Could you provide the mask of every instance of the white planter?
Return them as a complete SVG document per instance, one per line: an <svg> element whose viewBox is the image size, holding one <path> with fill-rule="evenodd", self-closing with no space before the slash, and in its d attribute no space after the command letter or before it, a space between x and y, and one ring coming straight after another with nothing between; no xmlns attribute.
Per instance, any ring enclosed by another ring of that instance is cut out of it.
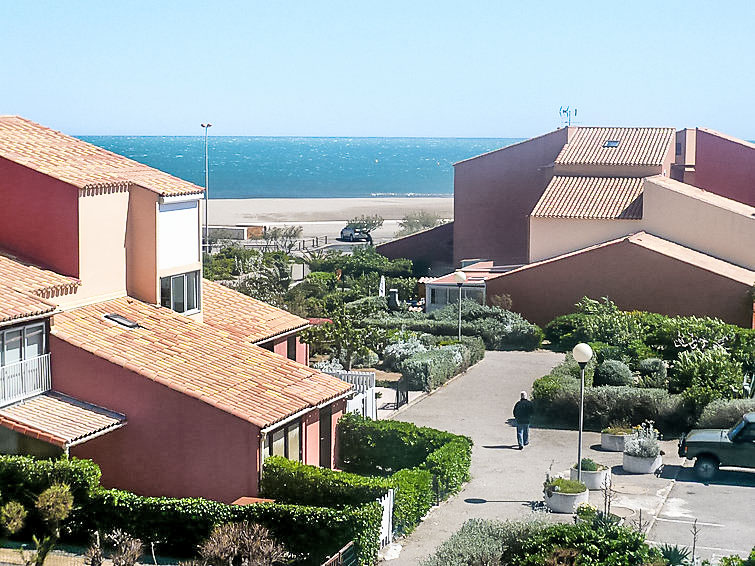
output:
<svg viewBox="0 0 755 566"><path fill-rule="evenodd" d="M625 439L630 435L618 434L620 435L605 433L601 433L601 449L605 451L616 452L623 452Z"/></svg>
<svg viewBox="0 0 755 566"><path fill-rule="evenodd" d="M598 470L599 471L588 471L582 470L582 476L581 481L587 486L588 490L599 490L603 489L610 470L606 469ZM570 479L576 481L578 477L578 470L573 467L570 470Z"/></svg>
<svg viewBox="0 0 755 566"><path fill-rule="evenodd" d="M624 453L623 456L623 468L626 472L638 474L648 474L653 473L662 465L662 457L659 455L654 458L635 457Z"/></svg>
<svg viewBox="0 0 755 566"><path fill-rule="evenodd" d="M576 512L576 509L580 504L588 502L589 495L589 491L585 490L584 492L574 494L555 492L550 496L545 495L545 502L547 506L552 512L559 513L572 514Z"/></svg>

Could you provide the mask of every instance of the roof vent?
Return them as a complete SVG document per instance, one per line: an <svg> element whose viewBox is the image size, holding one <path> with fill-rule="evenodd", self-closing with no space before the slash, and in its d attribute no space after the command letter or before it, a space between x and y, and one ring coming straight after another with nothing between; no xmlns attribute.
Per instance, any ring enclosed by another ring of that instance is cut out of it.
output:
<svg viewBox="0 0 755 566"><path fill-rule="evenodd" d="M110 313L105 315L104 314L104 318L112 321L120 325L131 329L138 328L140 325L136 322L121 315L114 313Z"/></svg>
<svg viewBox="0 0 755 566"><path fill-rule="evenodd" d="M604 142L603 147L606 148L617 148L619 145L620 140L608 140Z"/></svg>

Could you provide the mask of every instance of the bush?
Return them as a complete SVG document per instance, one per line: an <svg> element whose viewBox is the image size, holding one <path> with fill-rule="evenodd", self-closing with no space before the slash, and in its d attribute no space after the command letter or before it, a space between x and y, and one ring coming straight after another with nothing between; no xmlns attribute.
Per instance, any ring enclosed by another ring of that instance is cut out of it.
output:
<svg viewBox="0 0 755 566"><path fill-rule="evenodd" d="M508 521L504 522L479 519L468 519L458 532L453 534L448 540L441 544L432 556L422 562L422 566L458 566L462 564L479 565L509 564L513 557L521 556L521 546L527 538L547 527L542 521Z"/></svg>
<svg viewBox="0 0 755 566"><path fill-rule="evenodd" d="M627 365L620 361L610 359L603 362L595 368L594 379L594 385L611 385L615 386L630 385L633 383L633 376L631 371Z"/></svg>
<svg viewBox="0 0 755 566"><path fill-rule="evenodd" d="M717 400L713 401L705 407L699 420L697 421L696 428L711 428L716 429L729 428L738 422L745 413L755 411L755 399L736 399L732 400Z"/></svg>
<svg viewBox="0 0 755 566"><path fill-rule="evenodd" d="M386 346L383 355L383 360L384 368L388 371L394 371L398 369L400 364L405 360L415 354L427 351L427 347L416 338L412 338L406 341L399 342Z"/></svg>
<svg viewBox="0 0 755 566"><path fill-rule="evenodd" d="M356 352L352 355L351 366L357 368L371 368L376 366L379 362L379 358L376 352L368 348L364 348ZM346 358L346 354L342 349L342 354L340 359L342 363Z"/></svg>
<svg viewBox="0 0 755 566"><path fill-rule="evenodd" d="M378 503L370 503L357 507L344 507L337 509L275 504L258 504L246 506L233 506L205 499L180 499L140 496L130 492L99 487L100 469L91 461L74 459L42 460L18 456L0 456L0 482L3 498L32 503L38 495L55 483L67 483L77 505L62 525L64 532L70 532L70 540L81 543L89 540L93 531L111 531L119 529L145 541L159 541L161 550L179 556L190 555L200 542L206 538L217 524L247 520L259 523L270 529L277 540L284 541L288 549L299 556L298 564L318 565L351 540L355 540L360 564L371 564L376 559L382 511Z"/></svg>
<svg viewBox="0 0 755 566"><path fill-rule="evenodd" d="M640 426L634 429L632 436L625 438L624 453L631 456L643 458L656 458L660 453L659 435L657 430L653 426L652 421L644 423Z"/></svg>
<svg viewBox="0 0 755 566"><path fill-rule="evenodd" d="M352 315L359 318L365 318L388 312L388 305L386 297L369 296L350 302L345 305L346 310Z"/></svg>
<svg viewBox="0 0 755 566"><path fill-rule="evenodd" d="M394 485L386 478L369 477L307 465L280 457L273 456L265 459L260 489L261 496L273 499L280 503L293 503L303 505L337 507L359 505L375 501L384 495Z"/></svg>
<svg viewBox="0 0 755 566"><path fill-rule="evenodd" d="M557 492L560 493L571 494L582 493L588 489L584 483L574 480L570 480L563 478L557 477L548 479L544 484L544 492L548 497Z"/></svg>
<svg viewBox="0 0 755 566"><path fill-rule="evenodd" d="M658 358L648 358L640 361L637 367L639 376L638 383L639 386L649 388L657 388L666 389L668 386L667 371L667 363Z"/></svg>
<svg viewBox="0 0 755 566"><path fill-rule="evenodd" d="M460 490L463 484L469 481L470 477L471 456L472 444L467 438L459 437L430 453L424 462L424 466L437 480L437 492L443 498L456 493Z"/></svg>
<svg viewBox="0 0 755 566"><path fill-rule="evenodd" d="M463 359L458 349L446 348L437 348L432 350L414 354L402 362L399 367L407 386L411 390L423 390L429 392L436 388L461 371Z"/></svg>
<svg viewBox="0 0 755 566"><path fill-rule="evenodd" d="M731 358L730 354L720 346L703 350L695 350L681 353L675 365L670 384L670 391L683 391L685 398L692 402L699 415L708 403L717 398L730 399L742 394L743 377L742 366Z"/></svg>
<svg viewBox="0 0 755 566"><path fill-rule="evenodd" d="M672 434L684 431L694 422L694 416L690 406L681 395L671 395L666 390L636 388L623 386L604 386L585 389L584 410L584 424L587 429L599 431L614 423L638 423L648 420L654 420L658 428L665 433ZM579 411L579 387L577 383L557 391L548 399L535 399L536 416L553 424L576 428Z"/></svg>
<svg viewBox="0 0 755 566"><path fill-rule="evenodd" d="M409 534L415 527L428 512L436 499L433 489L433 479L430 471L420 468L410 468L401 470L392 475L391 479L395 486L393 518L393 524L394 532L401 534Z"/></svg>

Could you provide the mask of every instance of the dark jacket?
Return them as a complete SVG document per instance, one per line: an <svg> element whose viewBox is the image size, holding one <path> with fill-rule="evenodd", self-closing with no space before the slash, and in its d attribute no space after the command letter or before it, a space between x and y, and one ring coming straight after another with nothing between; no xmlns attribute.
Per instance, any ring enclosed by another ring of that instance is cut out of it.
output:
<svg viewBox="0 0 755 566"><path fill-rule="evenodd" d="M534 406L532 402L526 399L520 399L515 405L513 411L514 416L518 424L529 424L531 416L534 411Z"/></svg>

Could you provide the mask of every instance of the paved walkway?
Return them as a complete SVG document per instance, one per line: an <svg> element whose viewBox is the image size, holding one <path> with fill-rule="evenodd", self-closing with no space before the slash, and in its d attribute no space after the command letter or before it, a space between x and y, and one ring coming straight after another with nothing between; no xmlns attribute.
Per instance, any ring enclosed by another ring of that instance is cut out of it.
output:
<svg viewBox="0 0 755 566"><path fill-rule="evenodd" d="M542 502L542 484L550 467L554 475L566 471L576 461L577 431L531 429L531 444L523 451L516 450L515 428L507 423L521 390L529 390L533 380L545 374L563 359L563 355L540 351L536 352L487 352L485 359L462 376L397 415L398 419L470 436L474 441L471 472L472 479L458 495L432 510L424 522L408 537L399 541L403 548L398 558L386 563L390 566L415 566L428 556L469 518L507 519L524 518L530 515L532 502ZM616 495L613 506L647 510L642 520L647 522L662 504L673 484L670 478L620 475L621 453L602 453L590 446L599 447L599 433L586 433L584 439L584 456L613 467ZM602 509L601 492L592 492L590 502ZM571 516L547 515L554 520L571 520ZM665 447L667 454L673 454L673 441Z"/></svg>

